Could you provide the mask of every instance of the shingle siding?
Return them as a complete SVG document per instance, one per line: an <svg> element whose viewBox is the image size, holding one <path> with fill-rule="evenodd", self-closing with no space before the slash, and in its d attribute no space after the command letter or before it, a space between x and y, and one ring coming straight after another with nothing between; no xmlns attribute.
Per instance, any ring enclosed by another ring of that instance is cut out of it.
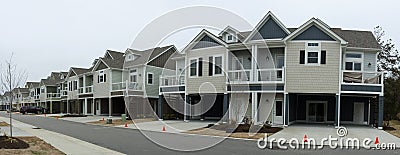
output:
<svg viewBox="0 0 400 155"><path fill-rule="evenodd" d="M329 43L327 42L321 42L321 49L326 51L326 64L322 64L318 66L312 66L303 64L299 64L300 50L305 50L305 42L288 42L287 46L286 75L286 86L287 92L292 93L313 93L317 92L322 93L338 93L339 83L339 74L340 52L340 44L336 42Z"/></svg>
<svg viewBox="0 0 400 155"><path fill-rule="evenodd" d="M200 86L204 83L210 83L215 86L215 90L219 93L227 92L226 91L226 77L224 76L209 76L208 72L209 64L207 63L203 63L202 77L190 77L189 72L189 67L186 73L186 89L189 94L195 93L199 93ZM213 48L197 49L195 50L197 51L191 51L187 52L186 58L187 58L186 66L189 66L190 60L191 58L195 58L202 57L204 61L208 61L209 56L218 55L222 55L224 56L223 61L224 71L226 67L225 61L226 63L226 52L227 50L223 47L211 47Z"/></svg>

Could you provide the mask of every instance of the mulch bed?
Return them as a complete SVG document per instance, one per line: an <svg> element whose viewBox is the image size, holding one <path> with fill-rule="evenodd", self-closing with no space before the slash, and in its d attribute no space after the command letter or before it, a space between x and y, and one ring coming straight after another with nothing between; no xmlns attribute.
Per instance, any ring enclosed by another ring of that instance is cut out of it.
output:
<svg viewBox="0 0 400 155"><path fill-rule="evenodd" d="M18 139L18 143L9 144L7 138L8 137L1 137L0 152L1 155L15 155L19 154L28 155L65 155L65 154L52 146L41 139L37 137L17 137L14 139ZM5 143L3 143L3 138L7 139ZM7 149L3 147L3 144L6 144ZM15 148L8 148L12 146Z"/></svg>
<svg viewBox="0 0 400 155"><path fill-rule="evenodd" d="M0 136L0 149L25 149L29 147L29 144L18 138L13 138L5 136Z"/></svg>

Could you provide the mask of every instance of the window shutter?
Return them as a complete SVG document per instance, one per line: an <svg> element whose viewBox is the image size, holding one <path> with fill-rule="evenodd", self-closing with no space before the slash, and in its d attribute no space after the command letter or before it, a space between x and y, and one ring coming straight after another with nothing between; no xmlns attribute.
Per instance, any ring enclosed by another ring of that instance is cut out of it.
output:
<svg viewBox="0 0 400 155"><path fill-rule="evenodd" d="M208 73L209 71L209 76L212 76L213 74L213 57L211 57L213 56L209 57L209 70Z"/></svg>
<svg viewBox="0 0 400 155"><path fill-rule="evenodd" d="M202 69L203 65L203 61L202 58L199 58L198 60L199 66L198 70L199 74L198 76L202 76L202 71L203 67Z"/></svg>
<svg viewBox="0 0 400 155"><path fill-rule="evenodd" d="M321 64L326 64L326 51L324 50L322 51L321 52Z"/></svg>
<svg viewBox="0 0 400 155"><path fill-rule="evenodd" d="M98 83L100 83L100 79L99 81L100 77L99 79L100 76L98 74L97 79Z"/></svg>
<svg viewBox="0 0 400 155"><path fill-rule="evenodd" d="M103 75L104 81L105 83L106 81L106 74Z"/></svg>
<svg viewBox="0 0 400 155"><path fill-rule="evenodd" d="M300 64L305 64L305 52L306 51L302 50L300 52Z"/></svg>

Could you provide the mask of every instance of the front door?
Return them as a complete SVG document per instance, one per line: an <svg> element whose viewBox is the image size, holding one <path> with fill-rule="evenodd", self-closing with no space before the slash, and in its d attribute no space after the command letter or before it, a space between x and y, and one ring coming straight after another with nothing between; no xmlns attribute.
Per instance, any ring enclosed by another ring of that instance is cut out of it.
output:
<svg viewBox="0 0 400 155"><path fill-rule="evenodd" d="M312 101L307 103L307 121L312 122L317 122L321 123L322 122L326 122L326 111L327 105L326 107L326 102L322 102Z"/></svg>
<svg viewBox="0 0 400 155"><path fill-rule="evenodd" d="M96 114L94 115L100 115L100 100L96 100L95 109Z"/></svg>
<svg viewBox="0 0 400 155"><path fill-rule="evenodd" d="M279 100L275 101L275 103L273 109L273 117L274 115L273 123L276 124L283 124L283 101Z"/></svg>
<svg viewBox="0 0 400 155"><path fill-rule="evenodd" d="M363 124L364 120L364 103L360 102L355 102L354 105L353 120L354 123L357 124Z"/></svg>

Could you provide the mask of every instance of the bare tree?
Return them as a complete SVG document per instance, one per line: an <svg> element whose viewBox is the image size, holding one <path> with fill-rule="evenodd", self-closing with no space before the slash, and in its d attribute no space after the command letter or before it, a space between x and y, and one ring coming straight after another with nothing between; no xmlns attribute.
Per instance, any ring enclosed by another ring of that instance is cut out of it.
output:
<svg viewBox="0 0 400 155"><path fill-rule="evenodd" d="M10 126L10 137L12 137L12 109L13 95L12 90L18 87L19 87L25 83L27 79L27 74L25 70L20 70L18 69L16 64L12 61L13 55L13 53L8 61L6 59L4 65L2 65L3 69L0 75L0 80L1 88L6 92L10 92L9 95L9 106Z"/></svg>

